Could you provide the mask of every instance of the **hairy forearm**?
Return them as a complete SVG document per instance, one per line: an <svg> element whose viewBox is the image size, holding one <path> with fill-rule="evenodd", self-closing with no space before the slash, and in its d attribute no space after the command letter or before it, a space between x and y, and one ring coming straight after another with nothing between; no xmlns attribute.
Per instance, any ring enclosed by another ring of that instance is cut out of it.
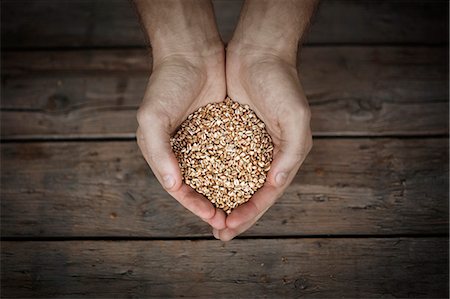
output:
<svg viewBox="0 0 450 299"><path fill-rule="evenodd" d="M319 0L246 0L242 9L238 25L229 46L242 49L257 50L259 49L273 52L284 56L288 59L295 59L295 55L298 45L308 26L317 4Z"/></svg>
<svg viewBox="0 0 450 299"><path fill-rule="evenodd" d="M135 5L143 26L152 46L154 59L157 60L174 53L194 53L197 55L208 55L209 52L217 50L222 45L215 21L212 5L209 0L134 0Z"/></svg>

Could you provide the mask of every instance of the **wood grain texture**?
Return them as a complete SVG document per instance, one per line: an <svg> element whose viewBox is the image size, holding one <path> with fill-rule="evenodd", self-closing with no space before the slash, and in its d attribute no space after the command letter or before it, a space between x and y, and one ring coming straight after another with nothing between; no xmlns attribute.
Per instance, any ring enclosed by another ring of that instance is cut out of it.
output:
<svg viewBox="0 0 450 299"><path fill-rule="evenodd" d="M301 297L322 298L406 298L444 298L448 296L448 239L394 238L382 239L286 239L264 240L237 240L224 244L216 240L192 241L132 241L124 242L102 241L30 242L2 242L2 297L21 298L27 297L64 298L82 297L91 298L193 297L210 298L297 298Z"/></svg>
<svg viewBox="0 0 450 299"><path fill-rule="evenodd" d="M1 181L1 236L127 236L172 237L211 236L209 226L183 208L163 190L142 158L134 141L108 142L93 142L57 142L8 143L1 145L2 164ZM246 235L257 236L290 236L307 235L448 233L448 139L409 139L317 139L311 153L285 194Z"/></svg>
<svg viewBox="0 0 450 299"><path fill-rule="evenodd" d="M312 111L312 125L314 136L423 135L448 133L448 52L446 48L376 47L305 47L301 53L299 69ZM143 50L73 51L5 52L2 56L2 104L1 133L3 138L34 138L122 136L133 136L137 126L135 115L145 89L151 63L148 52Z"/></svg>
<svg viewBox="0 0 450 299"><path fill-rule="evenodd" d="M141 298L145 297L252 298L362 298L377 297L448 298L449 138L439 137L449 133L448 30L448 1L323 0L305 41L299 69L313 114L312 126L315 136L342 136L338 138L315 138L313 150L285 194L244 237L225 244L212 239L210 227L182 207L163 190L141 156L133 140L112 141L103 138L134 137L136 126L135 115L150 74L152 60L132 5L126 0L3 0L1 4L1 134L0 155L1 237L1 298ZM231 36L243 1L217 0L214 4L220 31L226 42ZM61 138L82 140L51 142Z"/></svg>
<svg viewBox="0 0 450 299"><path fill-rule="evenodd" d="M60 0L56 3L52 0L3 0L2 5L2 26L1 31L2 47L11 48L35 47L39 48L54 47L97 47L142 46L146 44L138 19L130 2L125 0L99 0L95 1L75 0ZM417 1L325 0L321 3L306 40L307 43L371 44L375 43L390 44L412 43L427 44L443 44L448 42L448 1ZM228 41L231 37L239 15L242 1L228 1L214 1L219 30L224 40Z"/></svg>

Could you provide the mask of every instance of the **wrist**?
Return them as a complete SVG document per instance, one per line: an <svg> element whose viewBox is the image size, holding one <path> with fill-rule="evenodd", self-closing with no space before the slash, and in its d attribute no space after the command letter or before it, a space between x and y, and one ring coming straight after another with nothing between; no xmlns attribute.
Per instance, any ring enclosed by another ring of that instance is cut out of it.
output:
<svg viewBox="0 0 450 299"><path fill-rule="evenodd" d="M228 45L226 49L227 53L236 55L241 58L248 57L273 57L281 60L287 63L296 66L297 50L297 45L287 45L259 42L257 42L250 40L235 39L233 38Z"/></svg>
<svg viewBox="0 0 450 299"><path fill-rule="evenodd" d="M243 53L250 53L254 51L265 54L269 54L277 56L290 63L295 63L296 59L298 46L305 32L317 1L318 0L285 0L281 6L278 0L246 0L242 9L240 19L234 35L227 50Z"/></svg>
<svg viewBox="0 0 450 299"><path fill-rule="evenodd" d="M214 56L224 55L224 47L223 43L219 37L209 37L201 38L197 35L191 35L185 34L178 39L159 39L155 38L152 42L151 49L152 47L153 62L156 63L165 59L168 57L175 56L190 58L204 58Z"/></svg>
<svg viewBox="0 0 450 299"><path fill-rule="evenodd" d="M224 48L216 26L212 4L209 0L134 0L142 25L149 40L153 51L154 60L160 60L169 55L175 55L208 56Z"/></svg>

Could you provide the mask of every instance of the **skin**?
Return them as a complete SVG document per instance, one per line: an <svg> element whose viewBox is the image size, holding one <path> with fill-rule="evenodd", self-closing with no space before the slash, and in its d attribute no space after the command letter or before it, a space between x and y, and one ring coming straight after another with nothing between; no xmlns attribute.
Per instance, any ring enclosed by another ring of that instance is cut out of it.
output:
<svg viewBox="0 0 450 299"><path fill-rule="evenodd" d="M298 45L308 25L317 0L287 0L281 2L277 0L247 0L242 9L240 19L232 39L227 47L225 65L225 52L215 23L211 2L204 0L176 0L170 1L136 0L136 6L151 43L153 51L153 70L138 115L137 141L143 155L160 182L169 193L184 206L212 226L214 236L223 241L228 241L250 228L274 203L289 185L312 147L309 106L297 73L296 62ZM169 144L170 136L188 115L208 103L222 101L227 93L235 101L250 106L265 123L274 143L274 159L265 184L247 203L237 208L227 217L222 210L214 208L208 200L183 183L179 166Z"/></svg>
<svg viewBox="0 0 450 299"><path fill-rule="evenodd" d="M216 27L211 3L207 1L192 0L158 1L139 0L135 2L139 15L152 46L153 68L143 100L137 114L137 118L139 126L137 130L137 141L143 155L156 177L169 194L190 211L211 225L214 229L225 229L225 213L219 209L215 209L208 200L183 182L179 167L170 145L170 136L188 115L210 102L220 102L225 98L226 92L224 48Z"/></svg>

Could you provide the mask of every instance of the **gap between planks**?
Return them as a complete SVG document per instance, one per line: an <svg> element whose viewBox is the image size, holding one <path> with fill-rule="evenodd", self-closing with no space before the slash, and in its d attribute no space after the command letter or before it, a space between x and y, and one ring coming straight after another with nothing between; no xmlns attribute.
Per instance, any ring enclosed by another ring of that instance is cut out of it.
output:
<svg viewBox="0 0 450 299"><path fill-rule="evenodd" d="M1 241L16 242L58 242L65 241L69 242L76 241L153 241L198 241L217 240L213 237L203 236L179 237L152 237L130 236L74 236L34 237L11 237L8 236L0 238ZM429 238L449 238L449 233L420 233L418 234L338 234L334 235L322 234L300 235L293 235L281 236L273 235L268 236L266 235L238 236L233 240L266 240L289 239L391 239L402 238L406 239Z"/></svg>
<svg viewBox="0 0 450 299"><path fill-rule="evenodd" d="M0 143L24 143L47 142L123 142L130 142L136 140L136 136L133 134L122 134L124 135L106 136L102 135L84 136L81 137L77 136L64 135L60 136L56 135L52 136L45 136L19 137L9 137L0 139ZM402 135L396 134L374 135L338 135L316 134L313 133L313 139L339 139L343 140L360 139L435 139L437 138L441 139L449 138L448 134L424 134Z"/></svg>

